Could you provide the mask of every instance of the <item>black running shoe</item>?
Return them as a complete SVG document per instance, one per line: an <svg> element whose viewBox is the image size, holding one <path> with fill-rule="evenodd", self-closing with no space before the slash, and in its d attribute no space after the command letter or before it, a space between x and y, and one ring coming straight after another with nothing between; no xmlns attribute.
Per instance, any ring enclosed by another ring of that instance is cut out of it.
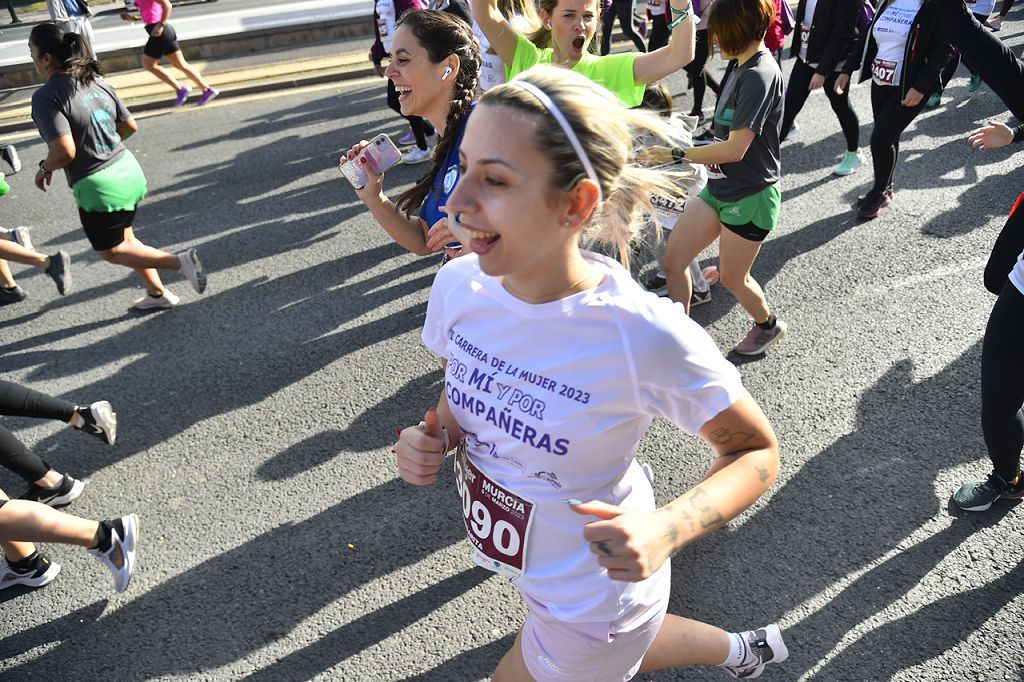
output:
<svg viewBox="0 0 1024 682"><path fill-rule="evenodd" d="M28 294L16 284L14 287L8 288L0 287L0 306L18 303L26 299Z"/></svg>
<svg viewBox="0 0 1024 682"><path fill-rule="evenodd" d="M85 486L84 482L75 479L65 473L60 483L54 488L49 488L33 484L29 488L19 499L34 501L56 508L65 507L80 496Z"/></svg>
<svg viewBox="0 0 1024 682"><path fill-rule="evenodd" d="M45 271L54 281L57 287L59 294L65 295L71 290L72 284L72 279L70 269L70 255L66 252L62 250L50 257L50 262Z"/></svg>
<svg viewBox="0 0 1024 682"><path fill-rule="evenodd" d="M32 558L33 560L28 568L19 570L10 565L5 559L0 566L0 590L20 585L35 588L41 587L55 580L61 569L60 565L52 562L46 557L36 552Z"/></svg>
<svg viewBox="0 0 1024 682"><path fill-rule="evenodd" d="M110 445L115 444L117 432L117 416L108 401L98 401L88 406L76 406L75 410L83 420L83 424L80 429L105 441Z"/></svg>

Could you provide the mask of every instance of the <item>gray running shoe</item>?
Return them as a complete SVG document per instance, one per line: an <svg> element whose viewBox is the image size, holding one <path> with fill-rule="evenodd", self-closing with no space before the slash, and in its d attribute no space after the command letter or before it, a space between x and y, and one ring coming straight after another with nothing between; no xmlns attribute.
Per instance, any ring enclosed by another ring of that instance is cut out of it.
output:
<svg viewBox="0 0 1024 682"><path fill-rule="evenodd" d="M1003 499L1024 499L1024 477L1019 474L1013 482L1008 482L993 472L987 479L983 480L968 481L961 486L953 496L954 503L961 509L965 511L984 511L989 509L996 500Z"/></svg>
<svg viewBox="0 0 1024 682"><path fill-rule="evenodd" d="M788 659L788 649L782 638L778 625L774 623L760 629L740 633L748 649L747 655L748 663L738 666L723 666L726 672L735 678L746 679L752 679L760 677L768 663L780 663Z"/></svg>
<svg viewBox="0 0 1024 682"><path fill-rule="evenodd" d="M50 257L50 262L45 271L54 281L60 295L65 295L72 289L72 278L70 270L70 265L71 261L68 253L62 250Z"/></svg>
<svg viewBox="0 0 1024 682"><path fill-rule="evenodd" d="M691 294L690 305L690 309L710 302L712 296L710 289L706 291L701 291L693 290Z"/></svg>
<svg viewBox="0 0 1024 682"><path fill-rule="evenodd" d="M761 354L769 347L785 336L787 329L786 322L777 319L775 326L770 329L764 329L754 323L744 339L734 347L734 352L741 355L752 356Z"/></svg>

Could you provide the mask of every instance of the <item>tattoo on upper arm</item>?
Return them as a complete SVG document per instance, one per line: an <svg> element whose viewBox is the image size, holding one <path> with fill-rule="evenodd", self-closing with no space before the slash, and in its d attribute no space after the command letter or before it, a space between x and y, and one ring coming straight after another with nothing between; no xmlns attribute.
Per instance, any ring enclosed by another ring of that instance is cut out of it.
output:
<svg viewBox="0 0 1024 682"><path fill-rule="evenodd" d="M763 467L756 467L758 474L760 482L766 482L769 478L769 473L767 469Z"/></svg>
<svg viewBox="0 0 1024 682"><path fill-rule="evenodd" d="M726 427L722 427L712 430L709 435L709 439L712 444L720 447L727 448L731 451L739 450L755 438L755 434L743 431L735 431Z"/></svg>

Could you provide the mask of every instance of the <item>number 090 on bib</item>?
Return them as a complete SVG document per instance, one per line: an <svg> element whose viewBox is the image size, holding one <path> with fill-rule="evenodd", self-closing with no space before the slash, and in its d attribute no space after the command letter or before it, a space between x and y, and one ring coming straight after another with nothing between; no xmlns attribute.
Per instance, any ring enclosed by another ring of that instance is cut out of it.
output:
<svg viewBox="0 0 1024 682"><path fill-rule="evenodd" d="M473 560L482 567L514 580L522 575L525 565L530 527L534 511L534 504L508 490L488 477L471 462L464 444L459 447L454 459L455 477L468 538L473 548Z"/></svg>

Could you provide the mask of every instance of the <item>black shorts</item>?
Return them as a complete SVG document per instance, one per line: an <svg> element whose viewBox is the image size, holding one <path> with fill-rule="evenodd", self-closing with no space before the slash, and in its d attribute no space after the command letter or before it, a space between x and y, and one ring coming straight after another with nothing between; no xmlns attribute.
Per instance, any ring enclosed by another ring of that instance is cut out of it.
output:
<svg viewBox="0 0 1024 682"><path fill-rule="evenodd" d="M154 37L152 34L153 29L160 24L154 24L146 25L145 29L150 35L149 39L144 47L143 53L147 56L158 60L167 55L175 52L179 52L181 48L177 41L176 33L171 25L167 22L163 22L163 33L158 37Z"/></svg>
<svg viewBox="0 0 1024 682"><path fill-rule="evenodd" d="M80 220L89 241L95 251L103 251L111 249L122 243L125 238L125 229L132 226L136 210L105 212L92 212L79 209Z"/></svg>
<svg viewBox="0 0 1024 682"><path fill-rule="evenodd" d="M762 242L771 232L756 225L751 221L742 225L734 225L722 222L723 227L749 241Z"/></svg>

